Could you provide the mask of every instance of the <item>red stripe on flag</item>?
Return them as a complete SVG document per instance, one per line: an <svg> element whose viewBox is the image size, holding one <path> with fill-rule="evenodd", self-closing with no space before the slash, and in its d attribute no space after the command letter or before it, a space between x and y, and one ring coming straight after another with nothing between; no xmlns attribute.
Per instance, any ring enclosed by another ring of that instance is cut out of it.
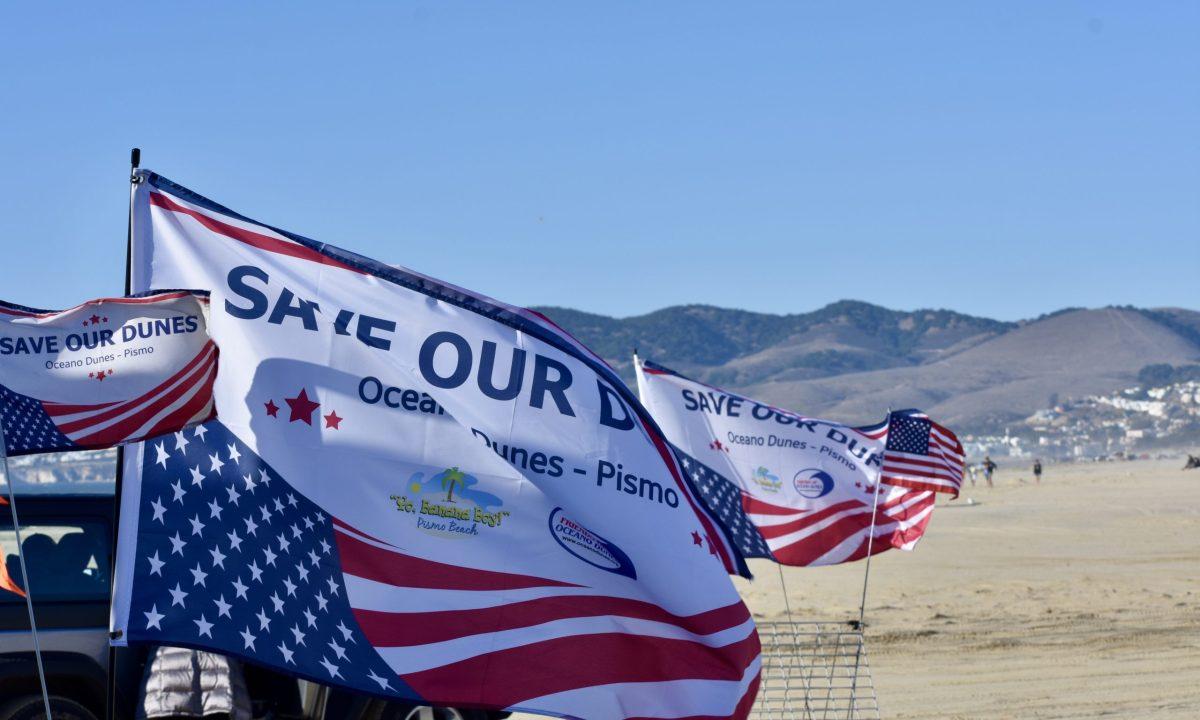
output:
<svg viewBox="0 0 1200 720"><path fill-rule="evenodd" d="M442 563L375 547L340 530L335 534L344 573L358 577L399 587L444 589L449 590L500 590L539 587L580 587L574 584L532 576L470 568Z"/></svg>
<svg viewBox="0 0 1200 720"><path fill-rule="evenodd" d="M744 510L748 513L764 515L794 515L802 513L806 511L788 507L774 505L761 500L743 492L742 495L742 505Z"/></svg>
<svg viewBox="0 0 1200 720"><path fill-rule="evenodd" d="M854 535L870 528L872 514L869 510L844 518L789 545L771 550L782 564L810 565ZM905 493L878 508L876 525L894 522L902 523L928 505L933 497L915 499L913 493ZM895 543L895 529L875 534L878 551L873 550L872 554L893 547L900 547L903 543ZM845 562L865 557L865 542L863 553L856 558L857 550L849 557L838 561ZM880 543L880 538L886 539Z"/></svg>
<svg viewBox="0 0 1200 720"><path fill-rule="evenodd" d="M758 530L763 537L768 540L780 537L803 529L819 523L841 513L849 511L861 511L870 512L870 506L857 500L849 500L835 504L812 513L798 519L777 525L758 526Z"/></svg>
<svg viewBox="0 0 1200 720"><path fill-rule="evenodd" d="M122 442L128 439L157 414L168 407L186 394L189 389L201 381L205 374L212 371L216 362L211 359L216 356L210 352L209 359L204 364L195 368L180 381L180 385L161 394L148 405L140 409L130 416L122 419L110 426L93 433L77 438L73 438L76 443L85 446L105 446ZM94 427L99 421L93 421L85 427ZM63 426L59 429L66 434L70 434ZM76 426L82 421L67 424Z"/></svg>
<svg viewBox="0 0 1200 720"><path fill-rule="evenodd" d="M932 471L888 463L884 469L884 473L921 478L925 478L942 479L952 483L960 478L950 474L949 470L941 469Z"/></svg>
<svg viewBox="0 0 1200 720"><path fill-rule="evenodd" d="M884 474L884 481L888 483L888 478L895 478L914 482L923 483L941 484L958 487L961 483L959 479L939 474L929 474L921 472L908 472L901 468L888 468Z"/></svg>
<svg viewBox="0 0 1200 720"><path fill-rule="evenodd" d="M771 550L782 564L810 565L855 534L869 528L871 524L871 513L868 511L843 518L826 527L820 529L790 545Z"/></svg>
<svg viewBox="0 0 1200 720"><path fill-rule="evenodd" d="M885 468L892 465L901 464L912 465L927 468L940 469L949 471L951 468L948 463L942 461L930 460L904 453L892 452L886 456L883 464Z"/></svg>
<svg viewBox="0 0 1200 720"><path fill-rule="evenodd" d="M594 634L552 639L523 646L490 652L428 670L400 675L402 679L429 703L436 705L470 703L502 707L517 705L522 701L559 692L618 683L649 683L682 680L740 681L761 650L757 632L753 630L746 638L719 648L713 648L691 641L616 633ZM474 697L466 692L470 684L478 686Z"/></svg>
<svg viewBox="0 0 1200 720"><path fill-rule="evenodd" d="M960 485L947 481L942 484L931 482L914 480L909 478L885 475L884 481L896 487L902 487L914 490L932 492L943 492L950 493L957 496L960 490Z"/></svg>
<svg viewBox="0 0 1200 720"><path fill-rule="evenodd" d="M43 407L51 417L69 415L84 412L101 410L126 401L117 400L109 402L90 405L74 405L62 403L56 403L48 401L43 402Z"/></svg>
<svg viewBox="0 0 1200 720"><path fill-rule="evenodd" d="M743 720L748 717L757 695L761 680L761 672L754 677L731 715L725 716L698 716L674 717L669 720ZM667 718L636 717L638 718L628 718L625 720L668 720Z"/></svg>
<svg viewBox="0 0 1200 720"><path fill-rule="evenodd" d="M740 625L750 618L748 609L740 602L691 616L674 615L657 605L645 601L607 596L572 596L547 597L479 609L405 613L355 609L355 617L373 646L380 647L413 646L533 626L560 620L588 617L614 616L666 623L697 635L707 635Z"/></svg>
<svg viewBox="0 0 1200 720"><path fill-rule="evenodd" d="M208 230L265 251L292 257L361 274L365 272L321 253L294 242L281 240L264 234L244 229L216 219L210 216L177 203L161 192L150 192L149 199L151 205L192 217Z"/></svg>
<svg viewBox="0 0 1200 720"><path fill-rule="evenodd" d="M783 524L757 527L765 539L771 539L783 536L818 523L838 514L849 510L858 509L870 514L872 505L856 500L848 500L830 506L814 513ZM884 502L878 506L878 512L883 514L900 505L911 500L911 494L905 493Z"/></svg>
<svg viewBox="0 0 1200 720"><path fill-rule="evenodd" d="M334 525L350 532L369 539L375 542L392 547L397 547L392 544L371 535L349 525L334 516L333 521Z"/></svg>
<svg viewBox="0 0 1200 720"><path fill-rule="evenodd" d="M179 430L193 421L196 417L212 400L212 390L216 377L216 368L215 364L209 367L207 376L203 383L190 399L184 405L161 420L147 432L142 435L145 437L152 437Z"/></svg>
<svg viewBox="0 0 1200 720"><path fill-rule="evenodd" d="M59 426L59 430L65 434L84 429L92 425L114 418L160 394L194 369L198 364L208 362L209 351L215 351L215 345L209 340L194 357L181 369L169 378L145 393L133 399L121 402L114 407L112 402L91 407L105 411L88 417L67 422ZM46 401L42 406L52 418L70 415L80 411L78 405L61 405Z"/></svg>

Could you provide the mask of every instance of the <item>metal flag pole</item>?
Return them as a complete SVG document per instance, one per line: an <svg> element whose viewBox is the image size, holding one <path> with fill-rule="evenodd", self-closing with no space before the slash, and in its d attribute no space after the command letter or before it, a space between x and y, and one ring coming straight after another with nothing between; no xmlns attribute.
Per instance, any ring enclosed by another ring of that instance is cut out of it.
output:
<svg viewBox="0 0 1200 720"><path fill-rule="evenodd" d="M116 578L115 574L118 543L118 532L122 494L125 448L121 444L117 449L114 491L113 530L110 560L110 613L116 586ZM132 148L130 158L130 189L129 208L127 220L127 243L125 259L124 293L127 297L132 292L132 226L134 194L141 179L135 174L140 165L140 148ZM119 638L119 632L110 633L110 640L108 651L108 673L106 713L107 720L116 720L117 686L116 659L116 648L110 641Z"/></svg>
<svg viewBox="0 0 1200 720"><path fill-rule="evenodd" d="M871 522L869 528L866 559L863 585L860 602L860 611L858 620L859 630L862 630L865 617L865 605L867 597L868 584L871 565L874 535L877 519L877 510L879 491L879 481L876 481L873 503Z"/></svg>
<svg viewBox="0 0 1200 720"><path fill-rule="evenodd" d="M851 699L852 711L857 705L857 697L858 675L865 638L865 608L871 564L874 536L877 520L878 501L883 478L882 463L882 455L886 455L886 443L887 433L885 433L885 444L881 457L881 467L879 475L875 483L871 521L869 529L866 560L858 623L859 641L855 655L854 674L851 685ZM892 410L889 406L885 422L889 433L892 416Z"/></svg>
<svg viewBox="0 0 1200 720"><path fill-rule="evenodd" d="M869 530L866 561L863 586L860 604L859 629L861 633L865 616L865 604L867 596L868 583L871 564L874 535L877 519L877 512L880 487L882 483L882 461L880 474L875 483L871 521ZM891 407L889 407L886 420L887 426L890 430L890 423L892 415ZM883 454L886 454L886 441Z"/></svg>
<svg viewBox="0 0 1200 720"><path fill-rule="evenodd" d="M8 491L8 498L24 589L25 598L34 648L34 653L46 718L48 720L52 718L39 638L32 601L32 591L25 560L15 497L14 484L9 467L6 441L4 433L2 416L0 419L0 459L3 463L4 475Z"/></svg>

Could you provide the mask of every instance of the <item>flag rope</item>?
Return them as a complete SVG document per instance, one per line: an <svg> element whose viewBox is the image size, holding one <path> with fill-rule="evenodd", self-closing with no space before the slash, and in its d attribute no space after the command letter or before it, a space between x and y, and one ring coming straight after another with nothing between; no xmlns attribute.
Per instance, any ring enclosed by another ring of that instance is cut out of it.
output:
<svg viewBox="0 0 1200 720"><path fill-rule="evenodd" d="M10 472L2 418L0 418L0 459L3 463L5 481L8 489L8 496L16 544L32 638L37 669L46 718L52 718L50 707L48 691L40 646L40 641L32 601L32 590L26 566L15 498L14 482Z"/></svg>

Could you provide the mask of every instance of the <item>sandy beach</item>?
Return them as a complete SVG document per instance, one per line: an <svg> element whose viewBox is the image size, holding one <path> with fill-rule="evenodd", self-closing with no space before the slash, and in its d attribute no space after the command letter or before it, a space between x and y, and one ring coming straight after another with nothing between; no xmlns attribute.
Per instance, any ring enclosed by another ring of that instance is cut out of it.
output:
<svg viewBox="0 0 1200 720"><path fill-rule="evenodd" d="M1200 717L1200 471L1181 472L1182 460L1048 466L1041 485L1033 485L1029 469L1000 469L995 489L968 486L961 499L938 507L924 541L911 554L892 551L874 558L867 607L867 640L881 711L890 718L1090 718L1099 716L1173 718ZM854 615L861 590L862 563L826 568L785 570L796 619L842 619ZM771 619L784 617L778 572L771 564L755 561L756 581L738 584L756 616Z"/></svg>
<svg viewBox="0 0 1200 720"><path fill-rule="evenodd" d="M939 506L924 541L911 553L889 552L874 558L867 607L867 644L882 714L888 718L1194 718L1200 713L1200 471L1181 472L1182 460L1048 466L1041 485L1034 486L1029 470L1000 469L995 489L968 486L961 499ZM839 620L856 616L863 569L860 563L836 567L785 570L795 618ZM784 606L777 569L770 563L754 561L755 581L737 583L758 619L784 619Z"/></svg>

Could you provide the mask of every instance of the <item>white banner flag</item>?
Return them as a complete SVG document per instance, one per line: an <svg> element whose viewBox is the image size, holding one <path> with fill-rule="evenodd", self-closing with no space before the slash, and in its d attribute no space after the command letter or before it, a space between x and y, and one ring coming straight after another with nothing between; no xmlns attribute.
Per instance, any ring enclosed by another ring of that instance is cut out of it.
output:
<svg viewBox="0 0 1200 720"><path fill-rule="evenodd" d="M787 565L828 565L856 560L892 548L911 550L925 531L934 507L934 492L895 485L887 477L879 484L889 438L889 422L862 428L802 416L689 379L661 366L634 358L640 397L671 443L683 454L680 461L696 482L703 500L730 528L745 557L767 557ZM892 423L931 425L919 412L892 413ZM873 513L877 513L874 528L874 541L870 540Z"/></svg>
<svg viewBox="0 0 1200 720"><path fill-rule="evenodd" d="M178 430L213 417L212 389L217 367L217 351L206 330L207 298L187 292L164 292L140 297L97 299L63 311L39 310L0 302L0 411L9 455L109 447Z"/></svg>
<svg viewBox="0 0 1200 720"><path fill-rule="evenodd" d="M742 562L683 477L659 431L629 390L603 362L542 316L248 220L153 173L143 172L134 199L134 284L183 284L212 291L212 335L223 347L215 398L222 417L175 443L147 443L125 473L114 624L123 641L180 644L217 650L326 683L434 704L517 709L578 718L746 717L757 686L760 650L753 622L727 575Z"/></svg>

